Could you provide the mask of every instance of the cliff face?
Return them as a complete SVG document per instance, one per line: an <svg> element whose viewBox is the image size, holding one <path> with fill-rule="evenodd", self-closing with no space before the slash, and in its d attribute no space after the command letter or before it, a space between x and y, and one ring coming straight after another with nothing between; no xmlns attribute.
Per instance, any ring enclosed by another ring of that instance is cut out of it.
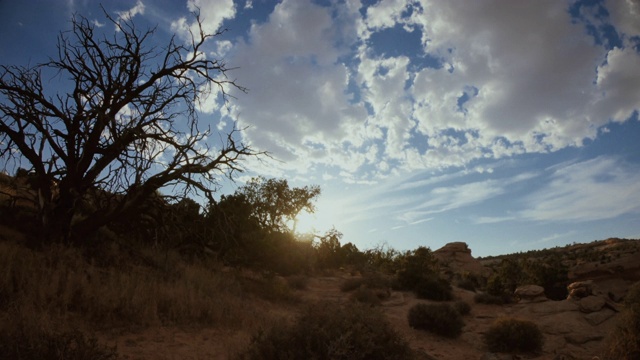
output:
<svg viewBox="0 0 640 360"><path fill-rule="evenodd" d="M479 260L475 259L471 254L471 250L465 242L454 242L447 244L441 248L433 252L434 256L439 260L440 264L454 272L468 272L475 275L484 275L489 269L482 265Z"/></svg>

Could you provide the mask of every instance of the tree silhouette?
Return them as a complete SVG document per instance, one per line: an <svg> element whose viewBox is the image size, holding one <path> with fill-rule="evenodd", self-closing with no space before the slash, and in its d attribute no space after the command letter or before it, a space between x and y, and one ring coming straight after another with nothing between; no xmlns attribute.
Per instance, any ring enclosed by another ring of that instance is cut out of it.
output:
<svg viewBox="0 0 640 360"><path fill-rule="evenodd" d="M193 14L198 25L187 43L179 43L174 36L162 47L151 46L156 29L139 30L131 19L115 19L104 13L116 30L112 35L99 35L92 22L81 16L72 17L72 30L59 34L57 57L33 67L0 65L0 156L5 162L27 167L33 178L33 188L37 196L42 238L49 241L64 240L80 242L100 227L134 212L150 196L164 186L178 185L181 195L196 190L208 196L218 188L221 176L233 179L233 174L241 169L239 164L244 157L260 155L238 140L238 128L214 137L209 128L199 126L197 105L211 96L227 101L229 88L246 90L227 77L228 68L222 60L208 58L203 49L205 41L222 33L208 34L204 32L199 14ZM83 214L78 211L80 202L94 202L92 210ZM51 90L44 86L52 83L65 90ZM217 143L208 143L210 136Z"/></svg>
<svg viewBox="0 0 640 360"><path fill-rule="evenodd" d="M252 215L265 230L272 232L288 232L287 220L293 222L292 232L296 233L296 218L303 210L312 213L316 210L313 201L321 194L321 190L319 186L307 186L299 188L290 188L286 179L266 179L263 177L257 177L248 182L247 184L239 189L238 194L242 195L252 205L254 210Z"/></svg>

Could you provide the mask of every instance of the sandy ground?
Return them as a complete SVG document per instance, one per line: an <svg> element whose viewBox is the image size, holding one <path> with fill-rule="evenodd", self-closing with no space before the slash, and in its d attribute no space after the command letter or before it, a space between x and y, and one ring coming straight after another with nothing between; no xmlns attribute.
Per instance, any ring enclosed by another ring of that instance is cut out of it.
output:
<svg viewBox="0 0 640 360"><path fill-rule="evenodd" d="M415 304L424 301L407 292L392 292L391 298L384 302L381 307L391 323L411 345L421 359L481 359L487 352L482 343L482 335L495 319L502 316L515 316L535 321L537 316L534 312L527 311L524 305L498 306L494 305L474 304L473 299L475 293L455 288L454 293L455 297L466 301L472 305L472 312L464 317L465 327L462 336L456 339L448 339L423 331L410 328L406 317L409 309ZM137 331L115 332L100 335L101 339L111 345L117 345L118 353L125 359L145 360L149 359L172 360L228 359L246 346L250 340L250 333L243 329L190 328L180 327L153 327ZM343 281L351 276L343 276L311 278L307 290L300 290L299 294L304 301L327 300L342 302L350 301L348 293L341 292L339 288ZM545 352L535 359L592 359L592 355L583 348L573 350L574 357L558 357L549 346L554 344L555 339L546 339L550 345L545 347ZM281 308L273 310L284 316L295 316L295 306L288 310ZM512 359L526 359L532 357L520 355Z"/></svg>

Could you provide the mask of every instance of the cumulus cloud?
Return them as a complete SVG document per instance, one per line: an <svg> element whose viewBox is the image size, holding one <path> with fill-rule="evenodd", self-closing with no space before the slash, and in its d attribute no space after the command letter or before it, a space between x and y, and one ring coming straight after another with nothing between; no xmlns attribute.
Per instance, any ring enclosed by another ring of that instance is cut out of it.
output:
<svg viewBox="0 0 640 360"><path fill-rule="evenodd" d="M286 161L285 166L294 166L303 169L314 163L335 164L340 168L354 171L366 161L366 151L356 151L364 144L363 125L366 118L366 111L362 105L349 103L348 85L351 75L349 68L338 60L343 53L337 44L345 38L335 31L330 10L307 1L296 1L286 0L276 6L266 23L252 25L247 41L241 40L233 50L233 64L241 69L238 73L238 82L250 90L238 101L237 110L240 115L239 120L250 126L245 134L254 146L270 151L274 157Z"/></svg>
<svg viewBox="0 0 640 360"><path fill-rule="evenodd" d="M307 0L285 0L276 5L266 21L253 24L247 37L224 49L232 65L240 67L237 81L250 90L249 95L240 97L234 110L240 121L251 126L245 134L253 145L269 151L283 162L280 166L308 171L318 165L352 173L342 178L352 183L366 167L371 180L397 172L464 167L478 160L503 158L526 153L547 153L570 147L581 147L586 139L595 139L610 121L624 122L640 108L640 76L636 70L640 64L640 57L632 46L632 36L637 33L637 24L630 16L638 7L635 1L605 2L611 16L597 20L615 27L626 41L622 47L607 48L608 44L596 42L583 23L573 18L566 3L550 0L523 3L494 0L479 2L451 1L383 1L367 6L356 0L322 6ZM421 47L394 56L375 50L375 33L397 28L420 35ZM228 16L233 16L232 5L227 5Z"/></svg>

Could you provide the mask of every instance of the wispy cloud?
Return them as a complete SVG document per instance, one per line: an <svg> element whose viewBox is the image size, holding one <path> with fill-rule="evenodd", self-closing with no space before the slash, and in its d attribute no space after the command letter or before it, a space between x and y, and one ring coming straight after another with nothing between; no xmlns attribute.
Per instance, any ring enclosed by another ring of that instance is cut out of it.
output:
<svg viewBox="0 0 640 360"><path fill-rule="evenodd" d="M518 214L525 219L537 221L588 221L608 219L627 213L640 212L640 169L615 158L602 156L597 158L556 169L552 175L550 182L542 189L532 194L526 198L527 209Z"/></svg>

